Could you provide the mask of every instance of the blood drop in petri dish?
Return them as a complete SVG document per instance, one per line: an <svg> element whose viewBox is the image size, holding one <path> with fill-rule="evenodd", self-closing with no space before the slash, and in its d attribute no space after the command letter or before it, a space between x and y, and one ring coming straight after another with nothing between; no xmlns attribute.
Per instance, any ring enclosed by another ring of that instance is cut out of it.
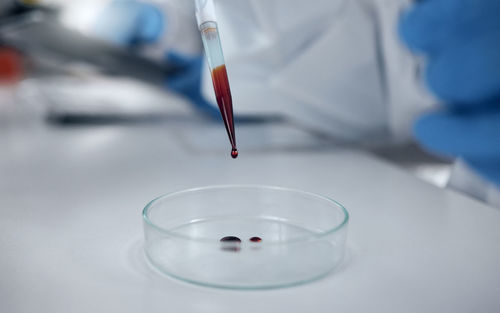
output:
<svg viewBox="0 0 500 313"><path fill-rule="evenodd" d="M262 242L262 238L258 237L253 237L248 240L253 243L258 243Z"/></svg>
<svg viewBox="0 0 500 313"><path fill-rule="evenodd" d="M233 236L226 236L228 237L223 237L220 241L222 245L221 248L223 251L227 251L236 252L240 251L241 247L240 248L241 240L241 239L237 237Z"/></svg>

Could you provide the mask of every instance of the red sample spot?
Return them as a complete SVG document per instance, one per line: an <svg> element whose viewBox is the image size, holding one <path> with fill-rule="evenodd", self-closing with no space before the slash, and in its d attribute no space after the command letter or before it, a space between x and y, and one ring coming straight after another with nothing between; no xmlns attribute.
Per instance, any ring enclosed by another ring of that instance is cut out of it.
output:
<svg viewBox="0 0 500 313"><path fill-rule="evenodd" d="M242 240L237 237L233 236L228 236L221 239L220 240L220 241L222 245L221 249L225 251L237 252L240 251L241 247L240 248L241 241Z"/></svg>
<svg viewBox="0 0 500 313"><path fill-rule="evenodd" d="M22 79L23 74L23 70L22 57L16 50L4 47L0 47L0 84L12 84L17 82Z"/></svg>

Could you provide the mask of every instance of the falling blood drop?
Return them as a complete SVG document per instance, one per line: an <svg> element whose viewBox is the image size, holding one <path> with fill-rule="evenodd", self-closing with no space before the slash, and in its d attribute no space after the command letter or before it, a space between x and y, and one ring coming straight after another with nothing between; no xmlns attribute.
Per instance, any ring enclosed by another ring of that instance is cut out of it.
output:
<svg viewBox="0 0 500 313"><path fill-rule="evenodd" d="M239 153L237 149L232 149L231 154L232 158L235 159L238 157Z"/></svg>

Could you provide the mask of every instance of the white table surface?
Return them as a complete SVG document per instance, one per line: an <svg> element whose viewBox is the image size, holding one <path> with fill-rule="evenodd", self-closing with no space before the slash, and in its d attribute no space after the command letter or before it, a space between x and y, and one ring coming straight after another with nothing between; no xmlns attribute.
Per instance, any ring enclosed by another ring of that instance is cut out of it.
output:
<svg viewBox="0 0 500 313"><path fill-rule="evenodd" d="M221 126L172 122L167 124L56 128L39 125L23 130L3 129L0 134L0 313L135 312L212 312L216 313L321 312L500 312L500 211L448 190L441 190L367 154L345 148L325 147L306 134L286 127L238 127L241 158L235 161L229 158L229 146ZM231 291L197 287L163 276L148 267L143 255L141 210L150 199L167 192L204 185L233 183L269 184L303 189L333 197L345 205L351 213L347 261L334 275L310 284L286 289L266 291Z"/></svg>

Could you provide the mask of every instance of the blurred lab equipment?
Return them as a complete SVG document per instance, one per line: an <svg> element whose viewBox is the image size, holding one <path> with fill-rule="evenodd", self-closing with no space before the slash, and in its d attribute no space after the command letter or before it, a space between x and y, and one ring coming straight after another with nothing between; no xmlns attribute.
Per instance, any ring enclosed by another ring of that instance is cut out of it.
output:
<svg viewBox="0 0 500 313"><path fill-rule="evenodd" d="M140 55L159 64L167 63L179 69L161 76L161 83L166 87L189 99L191 103L195 105L196 109L212 117L217 117L221 114L200 95L201 78L200 74L203 64L203 57L199 35L196 30L194 8L190 1L172 1L155 2L128 0L115 0L108 4L99 15L91 31L94 36Z"/></svg>
<svg viewBox="0 0 500 313"><path fill-rule="evenodd" d="M70 27L63 23L66 18L63 10L53 6L20 4L13 1L17 9L13 10L0 21L0 41L22 52L26 59L30 60L31 79L25 85L39 94L37 98L46 100L49 117L53 120L81 120L99 118L140 118L145 115L153 118L166 111L160 107L174 107L174 112L181 106L175 98L164 96L165 88L183 96L189 96L183 88L186 76L195 76L194 80L199 82L199 75L192 75L197 66L201 67L201 60L196 64L185 58L177 57L157 59L145 56L136 44L136 49L127 49L114 43L104 40L91 31L85 32ZM123 100L116 90L125 90L129 96ZM210 105L201 112L213 114ZM182 105L187 106L190 102L185 101ZM181 76L184 80L179 82ZM179 110L186 111L188 108Z"/></svg>
<svg viewBox="0 0 500 313"><path fill-rule="evenodd" d="M461 158L464 163L456 168L462 169L467 167L475 171L488 181L500 188L500 110L500 43L498 39L500 35L500 2L493 0L478 1L470 0L458 0L454 1L439 0L419 3L406 12L398 27L404 40L413 51L424 55L427 63L425 77L428 86L445 103L439 110L427 114L418 121L415 127L416 138L428 149L442 155Z"/></svg>
<svg viewBox="0 0 500 313"><path fill-rule="evenodd" d="M127 50L121 49L66 27L59 22L57 10L41 6L39 7L34 6L13 17L8 18L0 24L0 37L4 42L21 50L29 56L36 57L42 55L47 58L55 59L60 62L68 61L88 63L96 66L106 74L121 76L130 76L153 84L162 85L167 74L174 73L179 70L175 65L162 63L155 63Z"/></svg>

